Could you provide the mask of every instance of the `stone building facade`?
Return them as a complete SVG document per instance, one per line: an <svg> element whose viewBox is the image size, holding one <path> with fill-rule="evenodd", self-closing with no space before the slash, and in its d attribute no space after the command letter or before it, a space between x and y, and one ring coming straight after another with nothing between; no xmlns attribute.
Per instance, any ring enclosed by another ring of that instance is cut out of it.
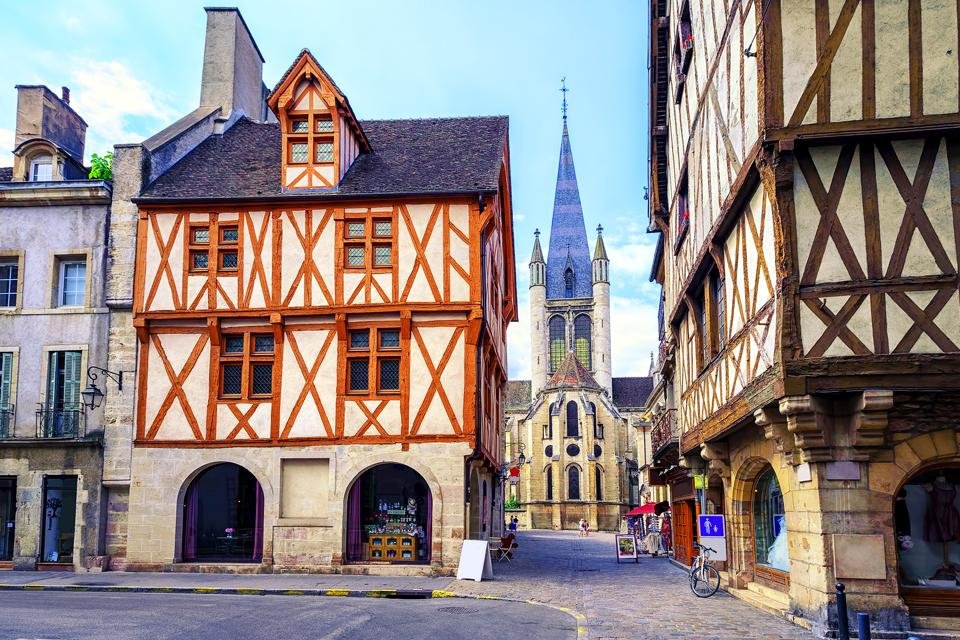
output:
<svg viewBox="0 0 960 640"><path fill-rule="evenodd" d="M564 114L559 165L548 253L545 260L537 230L530 262L531 356L531 379L508 382L506 413L506 446L508 466L515 466L523 452L518 482L507 485L510 496L519 503L522 525L534 528L573 529L585 517L593 529L616 530L627 507L639 504L637 476L639 456L637 433L643 433L642 417L650 387L650 377L612 378L609 262L600 228L592 256L588 244L566 118Z"/></svg>
<svg viewBox="0 0 960 640"><path fill-rule="evenodd" d="M103 409L86 410L79 394L86 385L88 367L106 364L108 318L104 294L110 183L87 179L88 170L83 165L86 124L70 105L68 88L59 96L46 87L19 85L13 168L0 169L0 307L0 568L74 570L103 568L101 501Z"/></svg>
<svg viewBox="0 0 960 640"><path fill-rule="evenodd" d="M957 577L960 566L960 453L955 416L960 337L957 328L958 184L956 127L960 122L958 67L955 45L959 12L955 3L780 2L740 4L655 0L651 1L651 229L660 234L653 275L663 288L662 342L658 364L664 385L654 416L654 481L670 486L677 560L687 564L694 555L696 513L721 513L727 516L728 546L724 582L733 595L789 615L827 636L838 626L834 584L845 582L851 611L871 612L876 626L896 638L915 630L956 629L960 606Z"/></svg>
<svg viewBox="0 0 960 640"><path fill-rule="evenodd" d="M303 50L271 91L262 85L262 57L238 10L209 8L200 108L142 144L117 147L108 300L111 306L110 362L138 372L134 393L108 399L105 475L110 551L113 565L131 570L204 570L208 564L236 571L452 572L464 538L485 539L499 531L502 392L506 376L505 332L516 313L506 117L360 121L338 86L308 50Z"/></svg>

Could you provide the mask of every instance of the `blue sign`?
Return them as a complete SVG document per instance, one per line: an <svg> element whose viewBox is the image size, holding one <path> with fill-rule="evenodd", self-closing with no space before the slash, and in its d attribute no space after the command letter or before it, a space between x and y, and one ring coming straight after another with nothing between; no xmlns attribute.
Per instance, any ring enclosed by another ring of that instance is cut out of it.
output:
<svg viewBox="0 0 960 640"><path fill-rule="evenodd" d="M710 515L698 515L698 528L700 537L725 537L725 520L723 515L716 514Z"/></svg>

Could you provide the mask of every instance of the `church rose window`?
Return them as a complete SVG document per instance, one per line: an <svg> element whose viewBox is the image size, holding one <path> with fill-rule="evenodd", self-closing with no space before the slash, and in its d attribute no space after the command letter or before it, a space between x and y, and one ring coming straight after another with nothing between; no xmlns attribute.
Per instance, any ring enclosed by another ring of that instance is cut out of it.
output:
<svg viewBox="0 0 960 640"><path fill-rule="evenodd" d="M567 455L573 457L577 456L580 452L580 448L578 445L571 443L566 447L566 451Z"/></svg>
<svg viewBox="0 0 960 640"><path fill-rule="evenodd" d="M555 316L550 319L549 326L550 360L550 366L551 372L556 371L563 359L565 352L565 320L560 316Z"/></svg>
<svg viewBox="0 0 960 640"><path fill-rule="evenodd" d="M549 458L553 456L553 445L547 445L544 450L544 455Z"/></svg>
<svg viewBox="0 0 960 640"><path fill-rule="evenodd" d="M575 353L578 360L587 370L592 369L592 354L591 321L589 317L585 315L580 315L575 319L574 326L574 339Z"/></svg>

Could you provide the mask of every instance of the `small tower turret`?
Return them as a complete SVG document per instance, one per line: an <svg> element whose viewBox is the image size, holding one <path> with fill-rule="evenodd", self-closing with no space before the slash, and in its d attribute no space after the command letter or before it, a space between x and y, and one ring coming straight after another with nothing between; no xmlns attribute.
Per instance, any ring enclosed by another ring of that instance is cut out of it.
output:
<svg viewBox="0 0 960 640"><path fill-rule="evenodd" d="M529 290L531 338L531 370L532 392L534 397L546 383L548 364L546 311L546 265L539 239L540 232L538 228L534 233L535 239L529 266L530 274Z"/></svg>
<svg viewBox="0 0 960 640"><path fill-rule="evenodd" d="M602 236L603 227L598 225L597 230L597 236L592 263L594 308L593 329L593 356L594 376L598 383L612 394L612 380L610 310L609 261Z"/></svg>

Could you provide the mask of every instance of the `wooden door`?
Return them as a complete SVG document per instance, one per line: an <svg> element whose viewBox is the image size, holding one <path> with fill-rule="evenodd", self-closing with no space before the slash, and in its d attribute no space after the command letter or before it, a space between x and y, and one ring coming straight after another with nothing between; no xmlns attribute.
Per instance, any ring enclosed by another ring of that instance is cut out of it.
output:
<svg viewBox="0 0 960 640"><path fill-rule="evenodd" d="M675 559L685 565L689 565L695 555L693 545L695 533L694 524L694 501L686 500L687 501L674 502L672 507L673 515L674 555Z"/></svg>

